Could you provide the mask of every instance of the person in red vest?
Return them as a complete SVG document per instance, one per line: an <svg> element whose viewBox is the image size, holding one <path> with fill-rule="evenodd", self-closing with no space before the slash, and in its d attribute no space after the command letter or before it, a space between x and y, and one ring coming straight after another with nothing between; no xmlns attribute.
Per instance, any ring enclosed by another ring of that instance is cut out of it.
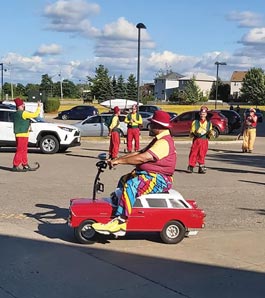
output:
<svg viewBox="0 0 265 298"><path fill-rule="evenodd" d="M30 123L30 118L36 118L40 113L41 109L40 107L41 103L39 101L37 108L35 112L31 112L25 111L25 105L22 99L17 98L13 101L15 102L17 111L14 115L14 131L16 138L16 152L13 161L13 171L17 172L21 172L30 171L31 169L28 163L28 143ZM19 166L22 165L22 168Z"/></svg>
<svg viewBox="0 0 265 298"><path fill-rule="evenodd" d="M133 140L134 142L134 151L139 151L140 147L140 130L139 126L142 125L143 121L141 116L138 112L137 109L137 105L133 105L132 108L132 112L128 114L127 115L124 121L126 124L127 122L127 152L130 153L132 152L133 144Z"/></svg>
<svg viewBox="0 0 265 298"><path fill-rule="evenodd" d="M173 179L173 175L175 170L177 157L174 141L169 131L170 125L170 117L168 113L160 110L154 112L153 116L151 119L151 128L150 128L155 136L154 138L145 149L143 149L139 152L130 153L116 159L107 161L111 167L121 164L126 165L133 165L137 167L131 172L121 177L118 183L118 188L119 192L115 191L118 196L118 204L115 215L116 216L113 220L106 224L99 223L95 223L91 226L99 233L104 234L114 234L117 236L125 236L127 225L127 220L131 213L137 197L144 194L162 192L166 192L172 187Z"/></svg>
<svg viewBox="0 0 265 298"><path fill-rule="evenodd" d="M109 126L110 146L109 147L109 157L110 159L114 159L118 157L119 150L120 144L120 122L119 120L120 110L118 106L115 106L113 111L113 115Z"/></svg>
<svg viewBox="0 0 265 298"><path fill-rule="evenodd" d="M244 128L243 135L242 152L245 153L247 152L252 153L253 150L256 137L256 130L258 119L255 113L257 111L253 108L250 108L249 113L249 115L245 117L243 127Z"/></svg>
<svg viewBox="0 0 265 298"><path fill-rule="evenodd" d="M189 173L193 173L194 168L198 162L199 168L198 173L202 174L206 174L205 159L208 149L208 139L210 138L212 131L212 126L211 122L206 119L207 115L208 108L206 106L202 106L200 110L200 119L198 120L194 120L192 123L190 134L193 138L191 149L190 148L188 171Z"/></svg>

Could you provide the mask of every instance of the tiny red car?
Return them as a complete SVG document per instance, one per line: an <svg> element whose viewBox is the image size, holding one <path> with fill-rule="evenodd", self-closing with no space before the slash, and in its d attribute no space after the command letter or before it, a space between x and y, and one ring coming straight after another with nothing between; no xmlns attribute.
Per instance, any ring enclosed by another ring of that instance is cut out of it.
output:
<svg viewBox="0 0 265 298"><path fill-rule="evenodd" d="M185 236L198 234L196 230L204 227L205 212L198 208L195 200L185 200L180 193L171 189L168 193L163 193L143 195L137 198L131 214L128 220L127 227L127 232L159 232L163 242L169 244L175 244L181 242ZM74 233L78 242L85 244L95 242L98 235L91 225L96 222L106 223L114 218L114 212L115 208L110 198L90 199L75 198L70 200L69 214L68 223L70 227L74 228Z"/></svg>

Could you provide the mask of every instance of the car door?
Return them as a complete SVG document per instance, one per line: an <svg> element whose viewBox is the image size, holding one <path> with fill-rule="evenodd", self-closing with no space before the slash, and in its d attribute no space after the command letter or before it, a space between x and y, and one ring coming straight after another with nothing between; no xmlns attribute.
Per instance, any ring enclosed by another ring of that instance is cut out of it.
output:
<svg viewBox="0 0 265 298"><path fill-rule="evenodd" d="M176 117L172 119L172 127L170 130L173 136L182 135L188 135L190 131L191 127L191 125L195 117L195 112L189 111L191 112L185 112Z"/></svg>
<svg viewBox="0 0 265 298"><path fill-rule="evenodd" d="M86 119L82 124L82 135L85 136L107 136L108 134L108 127L104 124L104 120L102 116L98 115L97 116L93 116Z"/></svg>
<svg viewBox="0 0 265 298"><path fill-rule="evenodd" d="M0 112L0 144L5 145L11 144L15 143L15 136L14 132L13 119L14 111L8 110L3 110L1 111Z"/></svg>

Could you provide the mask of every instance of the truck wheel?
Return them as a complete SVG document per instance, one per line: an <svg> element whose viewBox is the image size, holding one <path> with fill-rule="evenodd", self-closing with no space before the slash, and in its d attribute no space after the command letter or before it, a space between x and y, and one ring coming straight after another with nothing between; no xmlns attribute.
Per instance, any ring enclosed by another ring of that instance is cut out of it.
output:
<svg viewBox="0 0 265 298"><path fill-rule="evenodd" d="M40 148L42 152L42 153L47 154L53 154L58 152L59 148L59 142L57 138L51 135L47 135L43 137L40 142Z"/></svg>
<svg viewBox="0 0 265 298"><path fill-rule="evenodd" d="M163 229L160 234L160 236L164 243L171 244L176 244L182 241L185 236L186 230L186 229L180 222L176 221L168 221L170 222L166 223Z"/></svg>
<svg viewBox="0 0 265 298"><path fill-rule="evenodd" d="M90 244L95 242L96 238L96 231L92 228L92 224L96 222L92 220L86 220L82 222L78 227L74 228L74 233L75 237L79 243L86 244Z"/></svg>

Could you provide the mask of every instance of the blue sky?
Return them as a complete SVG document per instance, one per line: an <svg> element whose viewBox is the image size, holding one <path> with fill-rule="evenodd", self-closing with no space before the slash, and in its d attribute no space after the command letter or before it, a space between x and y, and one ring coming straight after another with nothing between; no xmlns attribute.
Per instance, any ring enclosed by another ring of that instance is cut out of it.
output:
<svg viewBox="0 0 265 298"><path fill-rule="evenodd" d="M234 70L247 70L253 67L265 68L265 2L258 0L247 1L231 0L216 1L204 0L191 0L187 1L169 0L160 1L144 0L100 0L96 1L84 0L10 0L1 2L1 34L0 63L4 63L4 82L23 83L40 83L42 74L53 76L53 81L58 81L60 72L63 79L69 79L76 83L85 80L87 76L93 76L97 65L102 64L109 69L109 74L118 76L122 74L125 79L132 73L136 76L137 70L137 46L138 32L135 26L140 22L144 23L148 29L141 31L141 82L152 82L157 73L161 70L165 72L171 70L186 76L202 72L216 77L216 70L215 61L226 62L227 66L220 66L219 75L222 80L229 80Z"/></svg>

